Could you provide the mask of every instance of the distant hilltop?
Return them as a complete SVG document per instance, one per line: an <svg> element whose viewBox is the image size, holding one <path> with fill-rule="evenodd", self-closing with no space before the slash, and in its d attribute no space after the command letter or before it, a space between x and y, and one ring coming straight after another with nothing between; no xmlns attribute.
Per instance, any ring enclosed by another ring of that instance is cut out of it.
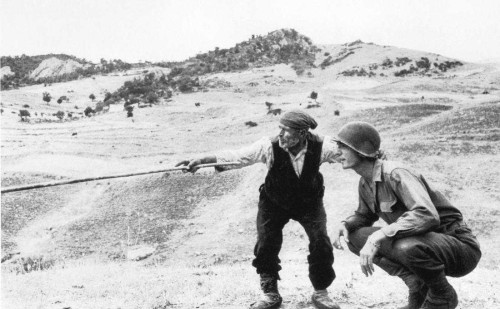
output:
<svg viewBox="0 0 500 309"><path fill-rule="evenodd" d="M98 74L104 74L119 71L123 71L131 69L134 65L118 60L109 60L101 59L100 63L95 64L84 59L81 59L74 56L63 54L49 54L47 55L29 56L25 55L12 57L8 56L2 56L0 61L2 66L1 71L1 89L3 90L35 84L62 82L73 80L84 77L89 77Z"/></svg>
<svg viewBox="0 0 500 309"><path fill-rule="evenodd" d="M316 45L306 36L299 33L293 29L280 29L264 35L253 35L248 40L238 43L233 47L225 49L216 48L179 62L168 62L131 64L118 60L103 60L98 65L76 57L63 54L56 54L33 56L2 57L1 85L3 90L32 84L43 83L62 82L95 75L127 70L133 67L144 66L158 66L171 69L168 77L174 82L182 78L199 76L212 73L239 71L278 64L288 64L296 71L297 75L312 75L311 70L317 68L335 70L338 76L374 77L430 76L441 75L464 64L460 61L431 53L369 43L365 43L360 40L340 45Z"/></svg>

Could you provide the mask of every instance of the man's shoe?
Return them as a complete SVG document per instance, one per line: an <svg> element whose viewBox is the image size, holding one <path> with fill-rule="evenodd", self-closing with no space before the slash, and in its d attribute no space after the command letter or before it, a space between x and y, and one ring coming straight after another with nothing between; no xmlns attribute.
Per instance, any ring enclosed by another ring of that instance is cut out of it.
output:
<svg viewBox="0 0 500 309"><path fill-rule="evenodd" d="M319 309L340 309L340 307L336 304L333 301L328 295L328 291L326 289L324 290L315 290L312 296L312 301L315 307Z"/></svg>
<svg viewBox="0 0 500 309"><path fill-rule="evenodd" d="M458 297L454 289L450 284L448 291L439 295L435 295L429 291L425 300L421 308L422 309L453 309L457 307L458 303Z"/></svg>
<svg viewBox="0 0 500 309"><path fill-rule="evenodd" d="M272 309L279 308L282 302L282 297L277 293L264 293L262 297L257 302L252 304L250 307L252 309Z"/></svg>
<svg viewBox="0 0 500 309"><path fill-rule="evenodd" d="M261 289L263 293L262 297L257 302L252 304L249 308L256 309L270 309L279 308L282 302L282 298L279 293L278 286L277 282L279 277L277 273L275 274L262 273L260 276L260 283Z"/></svg>

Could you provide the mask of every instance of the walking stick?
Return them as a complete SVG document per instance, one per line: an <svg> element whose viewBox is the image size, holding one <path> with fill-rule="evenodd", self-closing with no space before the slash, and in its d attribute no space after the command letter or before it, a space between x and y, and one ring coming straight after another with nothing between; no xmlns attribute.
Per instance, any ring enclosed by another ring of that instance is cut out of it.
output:
<svg viewBox="0 0 500 309"><path fill-rule="evenodd" d="M165 169L157 170L153 170L133 173L113 175L94 177L78 179L73 179L58 181L48 182L28 185L18 186L13 186L1 189L1 194L6 193L33 189L56 186L85 182L101 180L107 179L128 177L149 174L182 170L187 170L187 166L179 166ZM195 166L198 168L202 168L222 166L238 165L240 162L226 162L224 163L218 163L202 164Z"/></svg>

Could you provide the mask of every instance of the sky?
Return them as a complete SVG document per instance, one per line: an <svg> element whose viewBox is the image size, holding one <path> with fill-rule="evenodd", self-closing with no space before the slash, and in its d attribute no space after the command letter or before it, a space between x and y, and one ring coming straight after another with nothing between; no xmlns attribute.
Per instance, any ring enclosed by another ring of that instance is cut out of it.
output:
<svg viewBox="0 0 500 309"><path fill-rule="evenodd" d="M488 60L500 61L500 0L494 0L161 0L0 0L0 52L1 56L32 55L62 53L97 62L101 59L120 59L127 62L156 61L179 61L216 48L228 48L255 35L265 35L272 31L284 28L292 28L311 39L316 44L342 44L360 39L364 42L401 47L435 53L465 61L478 62Z"/></svg>

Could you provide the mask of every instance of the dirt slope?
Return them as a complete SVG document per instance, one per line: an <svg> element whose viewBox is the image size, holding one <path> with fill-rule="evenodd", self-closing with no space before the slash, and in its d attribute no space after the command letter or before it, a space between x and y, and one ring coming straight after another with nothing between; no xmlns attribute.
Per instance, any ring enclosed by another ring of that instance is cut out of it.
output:
<svg viewBox="0 0 500 309"><path fill-rule="evenodd" d="M421 170L449 196L462 211L483 245L484 255L478 269L466 277L452 282L460 294L460 308L495 308L500 302L492 287L498 286L499 185L498 180L499 99L498 70L491 66L479 72L463 70L461 75L445 79L413 78L398 79L340 77L331 70L313 69L314 78L297 76L289 66L282 65L236 73L228 73L205 77L227 80L231 87L175 96L172 102L137 110L132 120L118 107L106 114L70 122L21 123L12 114L2 114L2 186L169 167L181 159L226 148L236 148L277 132L277 117L267 114L266 101L285 111L317 103L307 98L312 90L318 91L319 107L307 109L319 122L318 133L331 135L347 121L357 119L373 122L381 129L383 144L390 158L404 160ZM206 169L194 175L177 172L51 188L2 196L2 254L21 252L2 266L2 304L2 308L246 308L259 294L257 276L251 266L258 187L267 173L262 164L221 174ZM405 300L402 282L383 274L378 268L373 278L363 278L355 257L348 252L335 251L337 278L331 288L332 296L345 308L395 308ZM281 257L283 266L281 288L285 300L283 308L310 308L309 296L312 291L307 276L307 236L296 222L290 222L285 229ZM355 210L357 175L334 164L321 167L326 185L325 202L330 222L328 231L333 235L336 223ZM87 104L89 92L99 93L118 84L128 76L109 76L50 86L53 92L74 91L76 104ZM41 96L42 85L2 93L2 102L18 106L22 103L45 109ZM154 254L141 262L125 261L128 252L138 247L153 248ZM33 267L42 264L48 270L30 271L22 267L29 264ZM246 121L256 121L257 127L245 126ZM28 257L41 263L28 264ZM493 89L487 94L482 93L486 87Z"/></svg>

